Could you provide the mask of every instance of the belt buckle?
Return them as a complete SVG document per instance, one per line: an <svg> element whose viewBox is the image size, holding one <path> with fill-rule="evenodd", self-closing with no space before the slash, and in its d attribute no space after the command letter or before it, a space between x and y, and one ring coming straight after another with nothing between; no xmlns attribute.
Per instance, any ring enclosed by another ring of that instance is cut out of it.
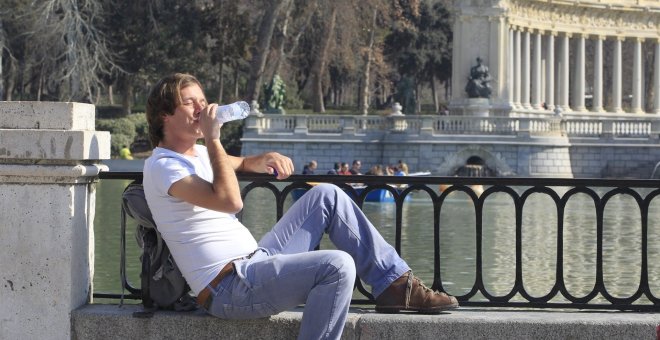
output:
<svg viewBox="0 0 660 340"><path fill-rule="evenodd" d="M207 298L202 305L202 306L205 310L210 311L210 307L212 303L213 299L213 295L211 294L209 294Z"/></svg>

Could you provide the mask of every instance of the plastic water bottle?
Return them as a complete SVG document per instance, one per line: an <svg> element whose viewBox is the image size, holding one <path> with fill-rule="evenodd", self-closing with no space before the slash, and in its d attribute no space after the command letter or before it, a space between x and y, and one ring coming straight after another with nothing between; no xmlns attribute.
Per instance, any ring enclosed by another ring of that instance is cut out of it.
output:
<svg viewBox="0 0 660 340"><path fill-rule="evenodd" d="M216 112L216 119L219 123L223 124L230 121L247 118L250 112L250 107L248 103L244 101L240 101L225 105L218 106Z"/></svg>

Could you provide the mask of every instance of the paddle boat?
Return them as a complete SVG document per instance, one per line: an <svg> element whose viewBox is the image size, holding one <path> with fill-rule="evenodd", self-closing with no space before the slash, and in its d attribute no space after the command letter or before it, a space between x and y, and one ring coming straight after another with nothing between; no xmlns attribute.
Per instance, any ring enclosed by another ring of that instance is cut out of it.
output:
<svg viewBox="0 0 660 340"><path fill-rule="evenodd" d="M368 192L365 198L365 202L395 202L394 195L389 190L383 189L375 189ZM352 187L357 195L358 196L354 196L353 191L349 190L344 191L355 200L363 193L367 186L361 185L357 185ZM304 195L308 189L302 188L295 188L291 193L293 200L295 201ZM407 195L404 200L405 201L410 200L411 195ZM307 183L313 186L319 183ZM399 189L395 188L397 191L401 191Z"/></svg>

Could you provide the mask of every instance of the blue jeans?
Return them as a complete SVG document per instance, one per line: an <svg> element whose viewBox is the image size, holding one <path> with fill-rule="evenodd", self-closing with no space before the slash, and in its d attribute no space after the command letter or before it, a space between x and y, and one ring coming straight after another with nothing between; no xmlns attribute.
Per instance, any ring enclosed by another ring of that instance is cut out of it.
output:
<svg viewBox="0 0 660 340"><path fill-rule="evenodd" d="M337 185L321 184L310 190L297 201L274 227L259 242L259 249L251 258L234 262L236 272L223 279L215 289L209 287L212 291L212 302L208 311L212 315L227 319L242 319L266 317L305 303L299 339L339 339L343 330L354 286L356 272L364 282L370 285L374 296L378 296L395 280L411 269L383 238L353 201ZM330 239L338 250L327 250L311 251L319 244L324 233L328 234Z"/></svg>

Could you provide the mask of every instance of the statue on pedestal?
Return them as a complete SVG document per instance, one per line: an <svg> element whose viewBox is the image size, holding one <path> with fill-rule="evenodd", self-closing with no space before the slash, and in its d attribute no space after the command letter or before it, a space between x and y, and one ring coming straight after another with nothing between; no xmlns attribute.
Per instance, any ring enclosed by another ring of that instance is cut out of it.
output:
<svg viewBox="0 0 660 340"><path fill-rule="evenodd" d="M468 82L465 88L469 98L489 98L491 94L491 89L490 84L491 79L488 67L483 65L481 57L476 57L477 65L472 67L470 71L470 75L468 78Z"/></svg>

